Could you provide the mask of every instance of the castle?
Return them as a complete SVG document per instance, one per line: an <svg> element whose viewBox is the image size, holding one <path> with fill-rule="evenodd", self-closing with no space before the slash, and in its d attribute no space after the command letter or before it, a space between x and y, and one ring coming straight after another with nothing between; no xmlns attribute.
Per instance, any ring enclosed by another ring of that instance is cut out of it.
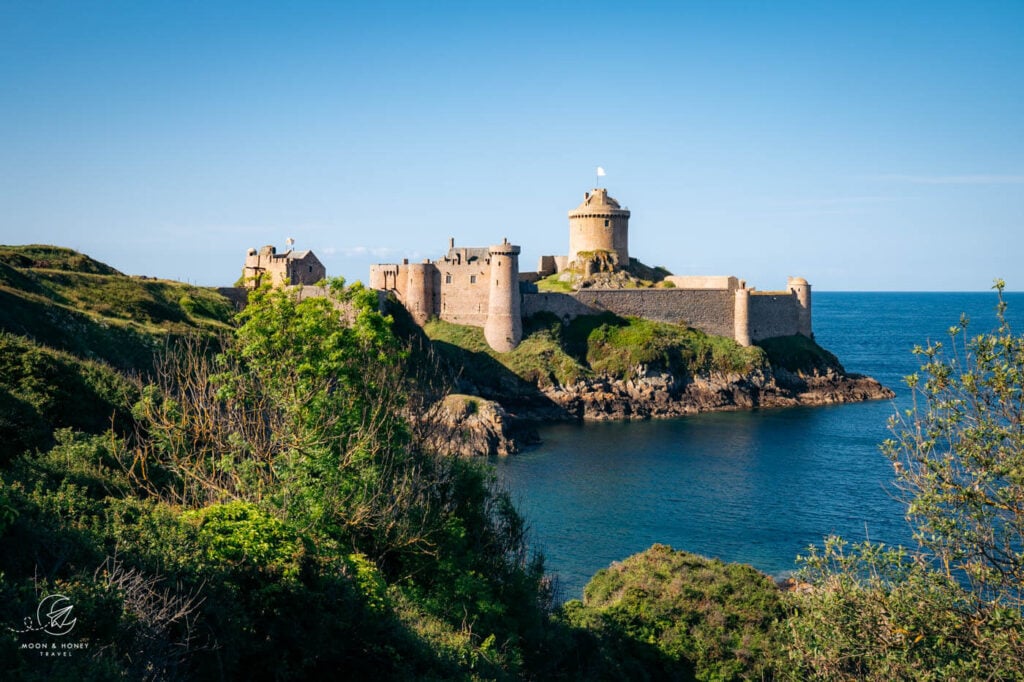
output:
<svg viewBox="0 0 1024 682"><path fill-rule="evenodd" d="M566 322L575 317L606 312L686 325L711 334L730 337L745 347L763 339L800 334L813 339L811 319L811 287L804 278L789 277L785 291L759 291L733 276L668 276L661 287L615 289L591 287L568 293L538 291L536 281L571 270L587 277L599 272L616 272L638 264L628 253L628 226L630 214L601 187L585 194L583 202L569 213L569 250L566 256L541 256L537 272L518 272L519 247L508 242L486 247L457 247L450 238L448 252L437 261L426 260L421 263L381 264L371 266L369 287L394 294L420 325L432 317L459 324L483 327L487 343L498 352L511 351L522 339L522 319L541 312L553 313Z"/></svg>
<svg viewBox="0 0 1024 682"><path fill-rule="evenodd" d="M247 253L243 271L243 279L247 288L258 288L267 277L273 286L314 285L326 279L326 269L312 251L295 251L291 249L282 254L277 254L275 246L267 245L258 250L250 248Z"/></svg>

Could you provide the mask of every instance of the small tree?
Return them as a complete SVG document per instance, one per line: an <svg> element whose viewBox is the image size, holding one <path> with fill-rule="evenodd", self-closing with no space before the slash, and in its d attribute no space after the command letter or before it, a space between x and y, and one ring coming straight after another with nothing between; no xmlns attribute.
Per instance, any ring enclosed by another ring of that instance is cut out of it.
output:
<svg viewBox="0 0 1024 682"><path fill-rule="evenodd" d="M1024 648L1024 337L1015 337L1005 316L1004 283L997 279L999 329L991 333L968 337L966 316L950 330L950 344L934 343L913 350L923 361L920 371L906 378L913 395L913 406L889 420L892 436L881 447L894 466L897 487L903 494L919 549L914 553L866 543L852 548L836 537L804 559L803 577L813 588L795 596L787 649L794 676L827 679L1020 679Z"/></svg>
<svg viewBox="0 0 1024 682"><path fill-rule="evenodd" d="M884 442L883 450L894 465L897 486L906 496L908 518L915 530L915 539L931 554L946 575L962 581L982 603L1021 608L1024 595L1024 374L1024 337L1014 336L1005 317L1004 283L997 279L999 329L992 333L969 337L966 315L950 331L950 348L948 353L940 342L913 349L924 361L920 373L906 378L915 399L912 407L889 421L894 437Z"/></svg>

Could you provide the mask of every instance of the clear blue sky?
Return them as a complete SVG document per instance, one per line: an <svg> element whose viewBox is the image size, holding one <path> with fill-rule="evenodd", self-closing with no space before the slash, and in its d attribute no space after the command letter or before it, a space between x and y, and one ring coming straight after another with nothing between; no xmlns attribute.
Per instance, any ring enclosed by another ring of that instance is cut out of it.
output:
<svg viewBox="0 0 1024 682"><path fill-rule="evenodd" d="M144 2L0 2L0 243L53 243L77 248L123 271L214 285L236 280L247 247L296 239L296 248L313 248L334 275L366 280L369 263L438 257L452 235L463 245L487 245L506 237L523 246L521 269L534 269L538 255L566 253L568 212L593 185L595 166L604 166L608 191L632 210L630 254L682 274L734 274L765 290L782 286L787 275L803 275L820 290L982 290L997 276L1024 290L1024 2L830 2L739 1L538 3Z"/></svg>

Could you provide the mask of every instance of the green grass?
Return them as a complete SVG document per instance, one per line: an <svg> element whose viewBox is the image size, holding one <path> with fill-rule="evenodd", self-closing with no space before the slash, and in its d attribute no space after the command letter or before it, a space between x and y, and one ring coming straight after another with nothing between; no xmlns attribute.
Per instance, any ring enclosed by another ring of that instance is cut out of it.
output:
<svg viewBox="0 0 1024 682"><path fill-rule="evenodd" d="M564 618L574 625L603 633L607 641L616 642L627 655L650 645L655 646L663 658L661 666L678 674L688 669L696 680L762 679L770 675L774 651L778 649L775 621L784 617L781 595L769 578L747 565L723 563L656 544L644 552L615 563L595 574L585 588L583 602L574 599L563 606Z"/></svg>
<svg viewBox="0 0 1024 682"><path fill-rule="evenodd" d="M542 313L526 320L524 324L524 338L516 349L508 353L497 353L487 345L482 329L436 320L429 321L423 330L443 355L452 363L464 367L464 374L478 384L482 383L495 388L516 383L509 375L535 386L567 385L598 374L624 379L633 377L641 367L687 375L711 372L748 372L765 366L765 354L759 347L743 348L730 339L716 337L682 326L633 318L623 318L610 314L577 317L565 326L554 314Z"/></svg>
<svg viewBox="0 0 1024 682"><path fill-rule="evenodd" d="M548 328L534 328L512 352L496 353L486 342L482 328L459 325L433 319L424 326L424 330L441 354L454 364L462 367L464 376L478 384L482 383L504 393L511 389L513 393L532 393L536 386L564 385L573 383L591 373L562 348L555 334Z"/></svg>
<svg viewBox="0 0 1024 682"><path fill-rule="evenodd" d="M539 292L571 293L575 290L571 281L565 281L559 278L565 273L556 273L540 280L535 283Z"/></svg>
<svg viewBox="0 0 1024 682"><path fill-rule="evenodd" d="M212 335L230 330L233 311L231 303L215 291L176 282L128 277L81 254L56 247L29 246L25 247L0 247L0 331L27 337L39 343L88 359L102 360L121 369L147 371L151 368L153 355L171 339L196 333Z"/></svg>
<svg viewBox="0 0 1024 682"><path fill-rule="evenodd" d="M67 248L45 245L28 245L18 246L0 245L0 262L13 267L23 269L33 269L38 268L107 275L121 275L117 270L86 255Z"/></svg>
<svg viewBox="0 0 1024 682"><path fill-rule="evenodd" d="M836 356L827 350L818 345L813 340L801 335L767 339L757 342L758 346L764 349L769 361L773 366L782 367L792 372L803 374L822 373L833 370L843 373L844 369Z"/></svg>

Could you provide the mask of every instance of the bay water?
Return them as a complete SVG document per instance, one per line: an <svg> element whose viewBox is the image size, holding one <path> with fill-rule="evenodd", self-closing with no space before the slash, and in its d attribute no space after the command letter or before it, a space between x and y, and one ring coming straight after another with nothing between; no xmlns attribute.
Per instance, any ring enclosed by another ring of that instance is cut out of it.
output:
<svg viewBox="0 0 1024 682"><path fill-rule="evenodd" d="M837 355L848 371L870 375L897 392L896 400L810 408L780 408L703 414L670 420L548 425L539 430L543 444L515 456L493 461L500 481L509 488L532 528L532 545L545 554L548 572L557 577L560 599L578 598L590 577L598 570L658 543L727 561L748 563L777 578L794 571L798 554L832 534L912 547L912 533L904 518L905 505L892 484L892 467L878 448L888 433L887 418L911 404L904 377L918 370L921 362L910 350L929 341L949 342L947 331L964 313L970 317L969 331L976 334L996 329L996 293L888 293L814 292L814 328L817 342ZM1009 293L1007 316L1018 333L1024 332L1024 293Z"/></svg>

